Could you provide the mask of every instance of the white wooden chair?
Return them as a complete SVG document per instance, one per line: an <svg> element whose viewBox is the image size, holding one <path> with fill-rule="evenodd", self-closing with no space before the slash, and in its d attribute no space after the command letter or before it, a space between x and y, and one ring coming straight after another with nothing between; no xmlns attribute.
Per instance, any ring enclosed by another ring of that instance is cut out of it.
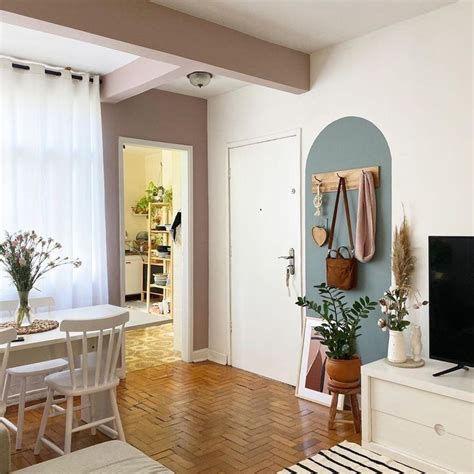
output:
<svg viewBox="0 0 474 474"><path fill-rule="evenodd" d="M71 453L72 434L82 430L91 428L95 434L95 428L110 422L114 422L115 430L105 425L106 431L112 431L121 441L125 441L116 398L116 388L119 383L119 378L116 373L117 364L122 344L125 323L129 320L128 312L117 316L95 319L78 319L62 320L60 330L66 332L66 344L70 370L53 374L45 378L48 389L47 398L34 452L39 455L42 443L61 455ZM44 436L50 409L53 403L53 397L56 393L62 395L66 398L66 409L62 412L66 414L64 451ZM96 421L95 416L92 395L108 391L113 415ZM91 419L85 424L73 427L73 419L74 411L90 408ZM95 353L95 361L91 361L87 343L90 332L97 336L97 343ZM72 333L82 333L82 351L74 353L72 341L76 338ZM73 404L74 396L80 396L88 399L88 406L80 406L75 409ZM81 367L76 369L74 360L81 359Z"/></svg>
<svg viewBox="0 0 474 474"><path fill-rule="evenodd" d="M30 306L34 312L42 308L47 308L49 312L54 309L55 305L54 297L38 297L36 298L30 298L29 301ZM9 313L9 317L13 318L15 312L18 306L18 300L10 300L6 301L0 301L0 313L5 312Z"/></svg>
<svg viewBox="0 0 474 474"><path fill-rule="evenodd" d="M27 384L35 377L43 379L47 375L66 369L68 364L67 360L61 359L56 359L47 361L15 367L6 370L4 383L0 385L4 389L0 392L2 395L2 404L7 405L18 400L18 415L16 425L1 414L0 421L9 429L16 434L16 449L21 449L24 426L24 413L44 406L44 402L31 405L26 408L26 402L34 396L38 397L47 389L44 387L32 390L27 389ZM31 298L29 301L33 311L43 307L49 310L53 309L55 304L53 297L41 297L39 298ZM0 312L5 311L9 312L12 318L18 304L18 300L0 301ZM19 391L18 395L9 395L13 378L19 382Z"/></svg>
<svg viewBox="0 0 474 474"><path fill-rule="evenodd" d="M7 374L7 367L9 356L11 342L17 338L17 331L13 328L6 329L0 330L0 346L5 345L3 352L2 361L0 368L0 393L2 393L5 385L5 381ZM6 409L6 405L2 396L2 400L0 400L0 417L3 417Z"/></svg>

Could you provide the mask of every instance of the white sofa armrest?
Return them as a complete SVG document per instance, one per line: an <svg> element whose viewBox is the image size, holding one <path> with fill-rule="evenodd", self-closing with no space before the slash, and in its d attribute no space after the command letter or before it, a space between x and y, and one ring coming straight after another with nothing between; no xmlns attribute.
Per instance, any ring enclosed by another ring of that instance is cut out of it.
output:
<svg viewBox="0 0 474 474"><path fill-rule="evenodd" d="M11 468L10 461L10 440L9 433L5 426L0 422L0 474L8 474Z"/></svg>

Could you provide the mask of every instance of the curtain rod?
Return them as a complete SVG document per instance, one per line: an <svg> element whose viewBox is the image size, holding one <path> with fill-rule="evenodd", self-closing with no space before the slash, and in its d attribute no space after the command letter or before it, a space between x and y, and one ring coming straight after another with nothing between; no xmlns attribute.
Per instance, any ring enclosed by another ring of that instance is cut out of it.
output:
<svg viewBox="0 0 474 474"><path fill-rule="evenodd" d="M26 70L30 70L30 66L23 64L16 63L12 63L12 67L17 69ZM61 76L63 72L50 69L44 69L45 74L47 74L57 76ZM83 76L79 74L77 74L71 73L71 78L75 80L83 80ZM89 78L89 82L93 83L93 78ZM99 78L99 83L103 82Z"/></svg>

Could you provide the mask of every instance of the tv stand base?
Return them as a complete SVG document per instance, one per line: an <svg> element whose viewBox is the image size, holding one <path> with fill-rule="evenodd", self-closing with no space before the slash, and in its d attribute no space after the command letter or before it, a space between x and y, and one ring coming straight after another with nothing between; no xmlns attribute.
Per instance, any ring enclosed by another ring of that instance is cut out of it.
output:
<svg viewBox="0 0 474 474"><path fill-rule="evenodd" d="M461 364L459 364L455 366L445 370L433 374L433 377L436 377L444 375L461 369L467 371L469 370L469 368Z"/></svg>

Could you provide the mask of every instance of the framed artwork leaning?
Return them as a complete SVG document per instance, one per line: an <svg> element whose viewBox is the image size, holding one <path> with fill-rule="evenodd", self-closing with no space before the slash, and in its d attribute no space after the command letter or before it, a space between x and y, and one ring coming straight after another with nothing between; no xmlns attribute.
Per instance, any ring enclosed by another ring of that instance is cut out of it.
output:
<svg viewBox="0 0 474 474"><path fill-rule="evenodd" d="M331 395L328 389L328 378L326 373L327 347L322 344L322 337L318 330L323 320L313 317L306 317L304 326L303 341L300 362L300 367L296 389L296 396L307 400L316 402L324 405L329 406L331 401ZM344 401L343 396L339 396L338 403L338 409L342 410Z"/></svg>

